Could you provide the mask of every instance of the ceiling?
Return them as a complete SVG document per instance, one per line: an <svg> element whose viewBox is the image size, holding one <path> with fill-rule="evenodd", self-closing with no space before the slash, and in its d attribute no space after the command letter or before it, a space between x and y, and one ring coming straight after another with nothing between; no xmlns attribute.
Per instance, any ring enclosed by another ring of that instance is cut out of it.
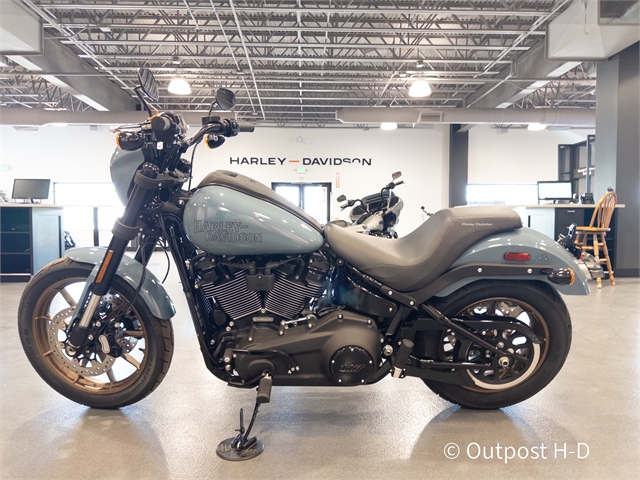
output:
<svg viewBox="0 0 640 480"><path fill-rule="evenodd" d="M595 108L595 64L548 62L544 59L545 26L572 3L568 0L447 0L443 1L305 0L185 0L127 1L21 0L21 4L43 21L45 52L39 65L36 56L9 56L0 70L0 105L4 107L43 108L51 110L132 109L137 68L150 67L159 82L161 109L207 111L217 87L227 87L237 93L237 118L265 125L320 127L338 125L336 110L347 107L494 108L523 108L550 107ZM167 92L168 82L178 74L191 84L192 94L181 97ZM429 81L433 94L422 99L408 96L409 85L419 77ZM108 100L94 100L109 90ZM108 106L120 95L124 103Z"/></svg>

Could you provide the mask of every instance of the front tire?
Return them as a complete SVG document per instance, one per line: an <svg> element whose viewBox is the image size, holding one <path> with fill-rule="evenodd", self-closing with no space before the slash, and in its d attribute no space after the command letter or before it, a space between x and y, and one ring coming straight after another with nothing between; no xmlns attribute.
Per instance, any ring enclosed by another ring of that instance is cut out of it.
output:
<svg viewBox="0 0 640 480"><path fill-rule="evenodd" d="M515 318L529 326L543 341L541 345L534 344L512 330L484 330L485 339L495 342L500 341L517 351L521 360L517 368L482 371L469 370L465 373L470 376L474 386L470 387L425 380L426 385L442 398L464 407L478 409L495 409L517 404L531 397L548 385L561 369L569 352L571 341L571 322L565 303L554 289L544 284L531 282L475 282L434 304L447 317L483 315L500 316ZM490 360L490 353L474 343L461 341L446 330L439 339L440 361L476 361L481 362Z"/></svg>
<svg viewBox="0 0 640 480"><path fill-rule="evenodd" d="M154 317L145 303L129 284L119 277L115 278L109 293L102 298L98 308L104 323L97 337L78 358L71 358L65 351L66 331L76 304L79 300L87 278L93 270L93 265L77 262L68 258L62 258L46 266L34 276L25 289L20 302L18 317L18 326L23 349L35 370L57 392L78 403L97 408L117 408L137 402L152 392L160 383L167 373L173 353L173 332L169 321ZM100 335L116 347L108 354L104 354L99 341ZM124 313L107 322L104 318L118 307L124 308ZM125 308L133 298L133 304Z"/></svg>

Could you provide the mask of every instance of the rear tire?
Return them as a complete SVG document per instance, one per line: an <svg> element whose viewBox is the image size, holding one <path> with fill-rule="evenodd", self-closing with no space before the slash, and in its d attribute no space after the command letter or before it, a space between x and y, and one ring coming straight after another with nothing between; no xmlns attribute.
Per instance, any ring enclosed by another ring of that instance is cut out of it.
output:
<svg viewBox="0 0 640 480"><path fill-rule="evenodd" d="M117 342L121 349L119 355L102 354L99 337L91 343L79 358L71 358L65 351L66 330L76 303L79 299L87 278L93 270L93 265L77 262L68 258L62 258L46 266L34 276L25 289L20 302L18 317L18 327L23 348L34 369L54 390L75 402L97 408L117 408L137 402L153 391L165 377L171 361L173 350L173 334L170 320L155 318L139 295L124 314L109 322L103 320L105 325L100 331L103 336ZM103 297L98 308L104 313L119 306L126 306L135 295L135 290L123 279L116 277L108 294Z"/></svg>
<svg viewBox="0 0 640 480"><path fill-rule="evenodd" d="M565 303L554 289L544 284L532 282L474 282L434 304L447 317L478 314L510 316L528 324L543 341L539 347L530 342L519 340L522 344L522 356L526 359L518 373L496 370L492 372L466 371L475 383L475 387L470 387L425 380L425 384L433 391L444 399L464 407L478 409L496 409L519 403L531 397L548 385L561 369L569 352L571 341L571 322ZM455 343L460 337L452 337L447 329L442 335L440 341L440 360L461 361L486 361L489 354L479 346L468 341L462 349L458 343L456 352ZM512 330L506 331L489 331L487 339L493 337L496 341L517 336Z"/></svg>

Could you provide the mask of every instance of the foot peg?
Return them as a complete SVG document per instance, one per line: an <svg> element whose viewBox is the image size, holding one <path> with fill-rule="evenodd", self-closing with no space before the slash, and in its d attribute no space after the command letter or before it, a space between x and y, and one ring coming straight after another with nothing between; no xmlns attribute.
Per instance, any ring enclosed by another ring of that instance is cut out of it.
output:
<svg viewBox="0 0 640 480"><path fill-rule="evenodd" d="M257 395L256 402L258 404L269 403L270 399L272 384L272 377L267 374L261 378L257 391Z"/></svg>
<svg viewBox="0 0 640 480"><path fill-rule="evenodd" d="M248 460L256 457L262 453L265 447L263 443L255 437L250 437L251 431L257 416L260 404L269 403L270 399L272 383L272 376L266 372L260 380L257 392L256 402L251 420L248 427L245 432L243 409L240 409L240 428L235 431L240 432L233 438L229 438L221 442L216 449L218 456L225 460L234 461L239 461Z"/></svg>

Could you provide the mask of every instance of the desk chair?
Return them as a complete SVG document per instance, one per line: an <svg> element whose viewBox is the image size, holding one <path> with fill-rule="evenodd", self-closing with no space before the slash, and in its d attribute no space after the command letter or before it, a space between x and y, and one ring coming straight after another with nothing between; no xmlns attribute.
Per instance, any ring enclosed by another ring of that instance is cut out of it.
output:
<svg viewBox="0 0 640 480"><path fill-rule="evenodd" d="M609 226L617 200L616 192L608 191L598 202L595 207L589 226L580 226L576 227L576 245L580 246L584 251L593 250L596 260L602 264L606 264L608 274L611 285L615 287L615 281L605 238L607 232L611 231ZM602 289L602 281L599 277L597 280L597 287ZM599 252L601 246L604 252L604 258L601 260ZM592 236L592 241L589 245L589 237Z"/></svg>

